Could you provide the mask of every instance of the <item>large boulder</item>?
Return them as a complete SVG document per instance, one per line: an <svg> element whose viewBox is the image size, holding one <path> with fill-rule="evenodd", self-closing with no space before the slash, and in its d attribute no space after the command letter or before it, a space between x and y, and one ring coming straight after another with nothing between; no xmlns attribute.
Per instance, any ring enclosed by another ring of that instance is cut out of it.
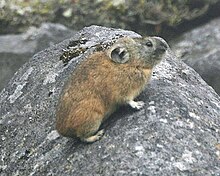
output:
<svg viewBox="0 0 220 176"><path fill-rule="evenodd" d="M220 95L220 40L220 18L215 19L210 22L191 31L186 33L180 37L175 41L173 45L173 49L180 58L187 64L195 69L208 84L214 88L216 92Z"/></svg>
<svg viewBox="0 0 220 176"><path fill-rule="evenodd" d="M76 140L62 137L55 131L55 112L58 98L65 82L77 65L97 48L105 45L122 35L127 35L133 37L140 37L134 32L95 26L84 28L70 39L49 48L37 54L16 73L7 86L0 94L0 147L1 151L0 170L1 175L216 175L220 173L220 99L213 89L207 85L195 71L182 62L177 60L171 55L158 65L154 71L152 79L149 85L137 99L144 101L146 104L142 110L134 111L128 105L118 109L103 126L106 130L106 134L101 140L89 145Z"/></svg>
<svg viewBox="0 0 220 176"><path fill-rule="evenodd" d="M26 62L36 53L50 46L60 42L66 39L71 37L75 32L71 30L60 24L47 23L43 23L39 28L34 27L30 27L25 33L14 35L6 35L0 36L0 92L9 80L18 69Z"/></svg>

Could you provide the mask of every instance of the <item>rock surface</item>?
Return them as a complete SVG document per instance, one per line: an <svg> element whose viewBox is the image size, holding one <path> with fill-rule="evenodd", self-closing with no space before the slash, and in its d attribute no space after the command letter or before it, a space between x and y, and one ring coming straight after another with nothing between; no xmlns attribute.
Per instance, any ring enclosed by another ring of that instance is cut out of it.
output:
<svg viewBox="0 0 220 176"><path fill-rule="evenodd" d="M0 90L2 90L5 85L22 64L23 65L31 57L36 53L46 48L67 38L70 38L75 32L69 29L62 25L58 24L47 23L43 23L39 28L31 27L30 27L28 31L22 34L16 35L10 35L0 36Z"/></svg>
<svg viewBox="0 0 220 176"><path fill-rule="evenodd" d="M220 39L220 18L218 18L210 22L205 25L192 30L192 31L188 32L183 35L173 44L173 48L177 55L187 64L195 69L208 84L214 88L216 92L220 95Z"/></svg>
<svg viewBox="0 0 220 176"><path fill-rule="evenodd" d="M82 30L70 39L43 51L37 54L16 73L7 86L0 94L0 148L1 152L0 163L0 175L7 175L218 175L220 171L220 101L219 97L201 78L195 71L182 62L170 57L166 58L155 70L150 84L146 89L137 99L144 101L146 104L142 110L134 111L127 106L119 108L104 125L106 129L106 134L101 140L89 145L80 142L74 139L69 139L59 136L55 130L55 109L59 95L65 82L72 71L78 63L94 50L99 43L109 42L120 35L128 35L134 37L139 37L134 32L91 26ZM85 41L77 44L82 48L88 48L85 53L73 58L65 67L60 58L69 43L76 43L76 41Z"/></svg>

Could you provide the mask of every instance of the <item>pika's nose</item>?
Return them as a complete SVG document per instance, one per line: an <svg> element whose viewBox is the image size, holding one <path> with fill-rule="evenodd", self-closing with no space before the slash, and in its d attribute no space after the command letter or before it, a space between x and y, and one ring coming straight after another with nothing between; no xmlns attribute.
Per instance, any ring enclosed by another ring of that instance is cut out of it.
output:
<svg viewBox="0 0 220 176"><path fill-rule="evenodd" d="M161 52L159 53L164 53L168 48L169 47L166 41L163 39L159 37L152 37L156 40L157 46L156 47L156 51Z"/></svg>

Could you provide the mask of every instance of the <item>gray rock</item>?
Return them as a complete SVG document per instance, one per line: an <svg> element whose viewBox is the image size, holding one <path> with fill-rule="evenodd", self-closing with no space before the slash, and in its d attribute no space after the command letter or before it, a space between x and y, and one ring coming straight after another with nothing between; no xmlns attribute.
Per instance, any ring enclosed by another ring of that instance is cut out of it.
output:
<svg viewBox="0 0 220 176"><path fill-rule="evenodd" d="M7 86L0 94L0 148L1 152L0 163L0 175L218 175L220 171L220 153L219 149L220 137L220 97L201 78L195 71L182 62L171 57L166 58L155 70L150 84L138 98L146 103L145 107L139 111L135 111L127 106L119 108L103 126L106 130L106 134L101 140L89 145L80 142L74 139L70 139L59 136L55 129L55 109L57 101L65 81L77 65L101 43L109 42L120 35L139 36L133 32L95 26L91 26L82 30L70 39L43 51L37 54L16 73ZM85 41L77 44L82 48L88 48L85 53L73 58L65 67L60 58L69 43L76 43L76 41Z"/></svg>
<svg viewBox="0 0 220 176"><path fill-rule="evenodd" d="M194 68L209 85L213 87L218 94L220 94L220 38L220 18L219 18L210 22L203 26L201 26L191 31L186 33L182 36L173 44L173 48L179 57L186 63L190 66Z"/></svg>
<svg viewBox="0 0 220 176"><path fill-rule="evenodd" d="M58 24L47 23L43 23L39 28L31 27L29 29L26 33L14 35L10 35L0 36L0 91L4 88L5 85L17 70L21 66L32 56L36 53L63 40L71 37L75 32L69 29L62 25Z"/></svg>

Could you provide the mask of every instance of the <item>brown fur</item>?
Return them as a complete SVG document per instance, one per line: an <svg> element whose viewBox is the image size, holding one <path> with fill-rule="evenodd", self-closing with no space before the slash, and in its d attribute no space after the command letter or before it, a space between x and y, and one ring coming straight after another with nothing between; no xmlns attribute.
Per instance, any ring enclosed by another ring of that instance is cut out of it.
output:
<svg viewBox="0 0 220 176"><path fill-rule="evenodd" d="M74 72L64 90L59 102L57 113L57 119L56 128L61 135L68 137L79 137L82 141L93 142L100 138L95 135L104 119L115 110L118 105L125 104L130 100L133 100L143 90L145 85L150 79L153 67L147 65L140 59L135 57L135 51L128 63L120 64L112 61L109 57L106 51L101 51L93 54L78 66L78 67ZM121 41L129 42L130 38L127 37ZM137 50L135 47L130 50Z"/></svg>

